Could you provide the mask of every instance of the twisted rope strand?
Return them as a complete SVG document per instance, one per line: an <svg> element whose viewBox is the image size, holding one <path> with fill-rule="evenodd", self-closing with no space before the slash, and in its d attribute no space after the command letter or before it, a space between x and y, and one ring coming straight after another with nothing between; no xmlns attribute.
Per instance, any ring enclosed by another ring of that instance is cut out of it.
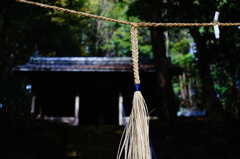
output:
<svg viewBox="0 0 240 159"><path fill-rule="evenodd" d="M191 26L189 27L196 26L216 26L214 25L223 26L240 26L240 23L221 23L217 21L212 22L208 23L165 23L145 22L139 22L139 23L123 21L106 17L90 14L73 10L63 8L55 6L53 6L41 3L24 0L15 0L18 2L29 4L41 7L46 8L54 9L59 11L64 12L80 15L97 19L108 21L115 22L136 27L163 27L161 26L173 27L177 26L182 27Z"/></svg>
<svg viewBox="0 0 240 159"><path fill-rule="evenodd" d="M222 23L218 22L202 23L149 23L139 22L141 23L136 23L135 26L138 27L164 27L162 26L173 27L177 26L181 27L185 27L190 26L188 27L199 26L216 26L214 25L223 26L240 26L240 23ZM131 24L133 24L132 22Z"/></svg>
<svg viewBox="0 0 240 159"><path fill-rule="evenodd" d="M139 56L138 47L138 31L137 27L134 27L134 25L131 29L130 33L131 35L131 41L132 57L133 66L134 80L135 84L140 84L139 70L138 61L138 54Z"/></svg>

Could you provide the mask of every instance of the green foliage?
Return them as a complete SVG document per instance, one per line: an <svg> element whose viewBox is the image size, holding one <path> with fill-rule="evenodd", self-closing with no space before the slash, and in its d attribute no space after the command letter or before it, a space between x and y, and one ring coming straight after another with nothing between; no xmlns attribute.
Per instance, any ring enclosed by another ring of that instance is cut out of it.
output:
<svg viewBox="0 0 240 159"><path fill-rule="evenodd" d="M188 64L192 63L195 59L195 56L191 53L189 53L190 47L190 43L192 42L192 38L191 40L185 38L183 39L182 39L174 44L172 44L173 46L170 51L171 53L171 57L173 64L176 64L186 69L188 69Z"/></svg>
<svg viewBox="0 0 240 159"><path fill-rule="evenodd" d="M49 38L49 42L47 43L53 44L49 47L52 47L44 49L46 50L44 56L82 56L86 55L86 52L85 47L82 42L82 38L83 34L82 30L89 22L89 18L78 15L73 14L69 14L61 12L54 10L52 10L48 12L47 16L48 16L50 20L50 24L46 24L49 26L54 25L54 29L50 29L50 28L47 30L51 30L51 33L47 35ZM80 0L62 1L57 0L53 5L54 5L74 10L80 10L84 12L86 8L85 7L85 2ZM44 44L42 45L47 46L45 42Z"/></svg>
<svg viewBox="0 0 240 159"><path fill-rule="evenodd" d="M131 56L131 45L130 40L131 42L130 35L130 31L129 33L130 27L131 26L121 25L113 34L109 40L110 41L101 47L105 52L109 52L114 54L114 56ZM149 37L148 39L149 34L149 30L143 29L140 31L139 32L139 47L140 57L152 57L151 45L149 44L150 42ZM147 38L143 38L146 37L147 36ZM147 32L147 35L146 34Z"/></svg>
<svg viewBox="0 0 240 159"><path fill-rule="evenodd" d="M172 79L174 80L173 85L174 92L177 97L179 98L180 94L181 88L180 86L177 78Z"/></svg>
<svg viewBox="0 0 240 159"><path fill-rule="evenodd" d="M187 30L173 30L171 31L170 32L170 44L170 52L171 62L175 65L182 68L184 74L181 75L177 77L173 77L173 86L174 92L176 96L180 102L180 107L185 106L189 107L190 106L194 106L198 105L200 100L196 99L198 94L202 91L198 88L201 86L199 77L198 76L198 71L196 68L196 58L193 49L191 49L193 42L193 40L189 35Z"/></svg>
<svg viewBox="0 0 240 159"><path fill-rule="evenodd" d="M223 105L227 104L226 103L227 97L226 99L228 91L231 86L231 82L232 80L231 76L230 76L223 70L222 69L222 68L216 65L211 65L211 74L213 78L214 82L214 87L217 93L219 98ZM222 73L222 71L226 73L227 74Z"/></svg>
<svg viewBox="0 0 240 159"><path fill-rule="evenodd" d="M84 40L85 45L87 45L89 55L96 56L131 56L130 32L130 26L101 20L95 19L91 19L91 23L86 27L85 26L84 30L86 37ZM140 20L135 17L130 17L126 14L129 9L130 1L120 1L117 3L107 0L95 1L97 0L88 1L94 8L91 13L124 21L132 21L137 22ZM144 28L139 33L139 49L141 53L140 56L147 56L147 57L151 56L151 47L149 38L150 34L149 30Z"/></svg>
<svg viewBox="0 0 240 159"><path fill-rule="evenodd" d="M190 42L193 40L183 39L179 40L181 41L176 42L171 50L171 53L173 56L179 54L185 54L189 53Z"/></svg>

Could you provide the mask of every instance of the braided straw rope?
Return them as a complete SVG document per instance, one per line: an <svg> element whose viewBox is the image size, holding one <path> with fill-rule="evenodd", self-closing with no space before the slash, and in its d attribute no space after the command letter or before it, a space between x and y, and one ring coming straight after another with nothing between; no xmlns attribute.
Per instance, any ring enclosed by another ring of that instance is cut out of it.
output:
<svg viewBox="0 0 240 159"><path fill-rule="evenodd" d="M45 8L48 8L60 11L62 12L71 13L75 14L89 17L97 19L119 23L133 26L138 27L160 27L165 26L170 27L174 27L178 26L183 27L190 26L216 26L214 25L223 26L240 26L240 23L220 23L217 21L212 22L208 23L148 23L142 22L138 23L132 22L123 21L115 19L105 17L91 14L86 13L68 9L63 8L55 6L53 6L41 3L24 0L15 0L18 2L29 4Z"/></svg>
<svg viewBox="0 0 240 159"><path fill-rule="evenodd" d="M124 150L124 159L151 159L150 143L149 138L149 121L148 117L149 115L146 103L140 91L136 90L134 93L133 100L132 104L133 104L128 124L125 128L120 142L116 159L120 159L123 152ZM138 59L139 54L138 49L138 28L133 26L130 31L131 35L131 42L132 54L133 68L135 84L136 85L140 84L139 74Z"/></svg>
<svg viewBox="0 0 240 159"><path fill-rule="evenodd" d="M140 84L139 70L138 61L139 54L138 49L138 31L137 27L134 27L134 25L131 29L130 33L131 35L131 41L132 57L133 66L134 80L135 80L134 83L136 84Z"/></svg>
<svg viewBox="0 0 240 159"><path fill-rule="evenodd" d="M118 150L116 159L121 159L124 150L124 159L151 159L151 154L149 136L149 121L148 117L149 115L147 106L145 101L140 91L137 89L134 93L132 105L132 110L129 119L129 121L125 128L121 138ZM131 43L132 55L133 67L134 79L135 85L141 84L140 83L139 73L138 60L139 55L138 48L138 28L134 26L133 26L130 31L131 37Z"/></svg>

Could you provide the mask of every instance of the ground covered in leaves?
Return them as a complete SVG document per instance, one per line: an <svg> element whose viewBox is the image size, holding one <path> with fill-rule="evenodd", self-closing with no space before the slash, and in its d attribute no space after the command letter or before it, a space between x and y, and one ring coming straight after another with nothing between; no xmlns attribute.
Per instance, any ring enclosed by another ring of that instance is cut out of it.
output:
<svg viewBox="0 0 240 159"><path fill-rule="evenodd" d="M69 159L73 158L88 159L111 159L116 158L117 150L123 128L118 126L83 126L73 127L63 124L31 119L8 119L0 118L0 159ZM157 159L240 159L240 124L239 120L230 120L223 122L213 122L206 119L188 118L177 119L176 122L161 124L156 121L150 123L150 138L153 146L152 149Z"/></svg>

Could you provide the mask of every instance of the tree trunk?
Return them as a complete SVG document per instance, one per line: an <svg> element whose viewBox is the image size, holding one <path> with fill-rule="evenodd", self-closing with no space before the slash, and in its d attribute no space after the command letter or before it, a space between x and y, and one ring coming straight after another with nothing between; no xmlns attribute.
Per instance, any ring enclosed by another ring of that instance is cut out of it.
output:
<svg viewBox="0 0 240 159"><path fill-rule="evenodd" d="M163 121L171 121L175 119L176 117L177 112L172 83L172 75L170 69L170 64L166 56L165 38L164 33L165 29L161 27L156 27L158 28L151 28L151 34L152 46L154 57L155 68L156 74L156 92L158 97L160 97L156 99L159 99L157 104L160 117ZM152 21L156 22L160 21L159 17L161 9L159 9L159 6L161 6L160 2L157 0L153 0L155 1L151 1L151 11Z"/></svg>
<svg viewBox="0 0 240 159"><path fill-rule="evenodd" d="M198 30L199 29L194 28L190 28L190 32L196 43L197 48L198 52L197 54L198 60L198 65L200 76L202 83L202 90L205 105L206 105L207 112L207 116L211 119L216 120L225 120L223 107L222 105L218 98L217 98L215 89L214 88L214 84L213 79L211 75L210 64L210 60L208 56L209 49L208 51L207 46L207 42L205 38L201 36L201 35Z"/></svg>
<svg viewBox="0 0 240 159"><path fill-rule="evenodd" d="M239 111L238 95L237 95L238 93L236 84L236 80L235 76L237 73L237 71L233 68L232 67L230 74L232 80L231 85L227 93L226 99L225 110L226 113L228 118L239 118L239 113L240 109Z"/></svg>
<svg viewBox="0 0 240 159"><path fill-rule="evenodd" d="M2 9L3 9L0 14L2 14L3 19L2 24L0 30L0 72L2 76L5 74L6 65L8 62L8 57L7 44L6 46L7 40L7 34L9 25L10 17L10 6L12 2L10 1L5 0L4 2L3 0L3 5Z"/></svg>
<svg viewBox="0 0 240 159"><path fill-rule="evenodd" d="M160 107L159 112L160 110L160 118L164 121L170 121L175 119L176 117L177 110L175 104L176 106L174 95L172 84L172 77L169 65L169 61L167 59L165 54L164 39L164 35L161 28L153 28L151 31L152 39L152 43L154 58L155 67L156 75L156 86L157 90L156 92L159 97L158 100L159 98L158 104Z"/></svg>

